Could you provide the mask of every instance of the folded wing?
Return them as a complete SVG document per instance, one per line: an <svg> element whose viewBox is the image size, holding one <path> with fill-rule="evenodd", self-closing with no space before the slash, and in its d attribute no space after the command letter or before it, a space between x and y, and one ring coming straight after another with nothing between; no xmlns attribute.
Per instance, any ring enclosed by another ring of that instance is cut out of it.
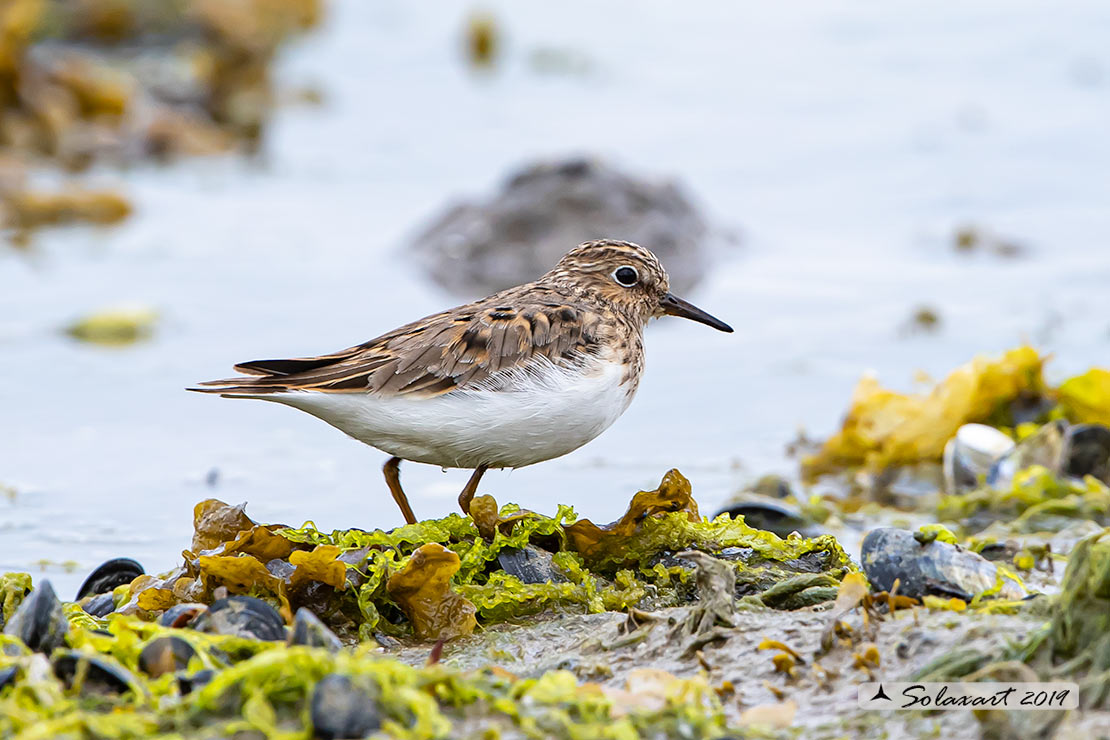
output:
<svg viewBox="0 0 1110 740"><path fill-rule="evenodd" d="M502 293L474 304L427 317L372 340L339 352L315 357L250 361L234 366L243 376L202 383L195 391L238 396L252 396L293 391L311 391L331 393L374 393L389 396L431 397L479 385L496 385L499 378L547 363L564 364L576 362L596 352L601 316L558 300L538 300L524 305Z"/></svg>

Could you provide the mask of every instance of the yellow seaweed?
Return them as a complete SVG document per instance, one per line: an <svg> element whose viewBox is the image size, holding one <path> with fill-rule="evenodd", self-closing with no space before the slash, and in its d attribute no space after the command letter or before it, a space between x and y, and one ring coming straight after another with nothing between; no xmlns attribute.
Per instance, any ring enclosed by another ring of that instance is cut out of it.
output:
<svg viewBox="0 0 1110 740"><path fill-rule="evenodd" d="M1060 404L1064 409L1069 419L1081 423L1098 423L1110 426L1110 369L1092 368L1085 373L1069 379L1060 385L1057 391Z"/></svg>
<svg viewBox="0 0 1110 740"><path fill-rule="evenodd" d="M412 622L416 636L423 639L448 639L472 633L476 625L475 606L451 589L451 578L459 570L460 560L457 554L437 543L429 543L417 549L403 570L390 576L386 587L390 595L401 607Z"/></svg>
<svg viewBox="0 0 1110 740"><path fill-rule="evenodd" d="M197 553L215 548L222 543L235 540L240 532L251 529L255 524L245 513L245 504L231 506L216 499L207 499L194 506L194 531L191 550Z"/></svg>
<svg viewBox="0 0 1110 740"><path fill-rule="evenodd" d="M1046 359L1030 346L1023 346L1008 351L996 359L979 356L951 373L928 393L904 394L882 388L874 376L864 376L857 385L841 430L828 439L817 453L803 459L802 474L809 480L847 468L862 467L875 472L895 465L940 459L945 445L962 424L988 421L1000 408L1020 397L1040 395L1047 391L1041 370Z"/></svg>
<svg viewBox="0 0 1110 740"><path fill-rule="evenodd" d="M651 491L639 491L634 497L626 513L617 521L608 525L599 526L585 518L567 526L565 530L572 548L588 559L594 559L606 552L611 553L620 549L622 542L632 536L643 521L649 517L668 512L684 512L691 521L699 521L697 505L692 496L691 484L678 470L672 469L665 474L658 488Z"/></svg>
<svg viewBox="0 0 1110 740"><path fill-rule="evenodd" d="M346 585L346 564L335 559L341 552L340 548L332 545L319 545L310 552L302 551L294 551L288 555L289 564L297 566L290 579L290 584L294 589L313 581L327 584L336 589L343 589Z"/></svg>

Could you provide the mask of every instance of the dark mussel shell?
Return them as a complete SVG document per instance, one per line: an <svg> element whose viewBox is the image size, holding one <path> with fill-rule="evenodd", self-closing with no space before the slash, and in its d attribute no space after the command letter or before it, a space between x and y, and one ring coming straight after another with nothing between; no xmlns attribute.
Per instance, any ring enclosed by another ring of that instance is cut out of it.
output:
<svg viewBox="0 0 1110 740"><path fill-rule="evenodd" d="M189 642L180 637L174 635L156 638L145 645L138 658L138 667L144 673L152 677L157 677L167 673L180 671L186 668L191 658L196 655L196 651Z"/></svg>
<svg viewBox="0 0 1110 740"><path fill-rule="evenodd" d="M135 685L134 676L121 666L101 657L68 650L56 655L52 662L54 673L68 688L72 688L78 676L83 672L84 676L81 686L82 693L92 693L106 695L122 694L132 689Z"/></svg>
<svg viewBox="0 0 1110 740"><path fill-rule="evenodd" d="M96 568L85 580L78 591L77 601L86 597L110 592L119 586L131 583L134 579L145 573L143 567L135 560L128 558L115 558L105 562Z"/></svg>
<svg viewBox="0 0 1110 740"><path fill-rule="evenodd" d="M771 532L782 538L786 538L790 534L795 531L807 536L811 535L812 526L806 520L799 509L783 501L764 496L746 495L732 501L715 514L714 518L726 512L732 519L743 515L745 524L753 528Z"/></svg>
<svg viewBox="0 0 1110 740"><path fill-rule="evenodd" d="M0 692L9 685L13 685L18 674L19 670L18 666L14 665L0 669Z"/></svg>
<svg viewBox="0 0 1110 740"><path fill-rule="evenodd" d="M4 628L4 633L18 638L33 651L48 654L65 644L65 637L69 629L68 620L50 582L45 579L25 598Z"/></svg>
<svg viewBox="0 0 1110 740"><path fill-rule="evenodd" d="M1090 475L1110 484L1110 427L1099 424L1079 424L1069 428L1066 435L1064 468L1062 472L1070 476L1081 478Z"/></svg>
<svg viewBox="0 0 1110 740"><path fill-rule="evenodd" d="M177 681L179 690L182 695L188 694L204 686L213 680L217 674L215 670L211 669L203 669L192 674L186 675L180 672L177 676Z"/></svg>
<svg viewBox="0 0 1110 740"><path fill-rule="evenodd" d="M282 641L286 639L285 622L274 607L259 598L237 595L215 601L208 609L193 621L192 627L199 631L214 634L232 635L266 641Z"/></svg>
<svg viewBox="0 0 1110 740"><path fill-rule="evenodd" d="M289 644L325 648L331 651L336 651L342 648L342 642L312 611L302 606L295 614L292 628L289 637Z"/></svg>
<svg viewBox="0 0 1110 740"><path fill-rule="evenodd" d="M567 582L567 577L554 566L551 553L531 545L521 548L503 548L498 554L498 563L503 571L518 578L522 583L530 584Z"/></svg>
<svg viewBox="0 0 1110 740"><path fill-rule="evenodd" d="M376 692L365 688L356 687L349 677L337 674L329 674L316 683L311 700L310 715L315 737L321 740L337 740L341 738L363 738L380 728L382 720Z"/></svg>
<svg viewBox="0 0 1110 740"><path fill-rule="evenodd" d="M873 530L867 534L862 543L860 561L866 576L875 589L889 591L898 579L900 594L917 598L927 595L968 599L997 585L997 569L995 565L978 554L954 545L938 541L921 544L911 531L886 527ZM1024 591L1010 580L1005 580L1000 596L1004 598L1019 599L1025 596Z"/></svg>
<svg viewBox="0 0 1110 740"><path fill-rule="evenodd" d="M100 618L104 617L115 610L115 604L112 592L107 592L93 597L82 607L86 613L92 616Z"/></svg>
<svg viewBox="0 0 1110 740"><path fill-rule="evenodd" d="M208 609L206 605L198 603L181 603L173 606L166 610L159 619L159 624L166 627L179 628L189 626L191 622Z"/></svg>

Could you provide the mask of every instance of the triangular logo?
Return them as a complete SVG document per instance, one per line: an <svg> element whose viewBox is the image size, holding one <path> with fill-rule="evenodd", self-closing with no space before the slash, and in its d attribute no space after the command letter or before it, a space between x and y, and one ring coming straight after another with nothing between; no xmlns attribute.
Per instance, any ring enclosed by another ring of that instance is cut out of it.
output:
<svg viewBox="0 0 1110 740"><path fill-rule="evenodd" d="M886 700L891 701L891 699L885 692L881 683L877 692L871 699L872 700L882 699Z"/></svg>

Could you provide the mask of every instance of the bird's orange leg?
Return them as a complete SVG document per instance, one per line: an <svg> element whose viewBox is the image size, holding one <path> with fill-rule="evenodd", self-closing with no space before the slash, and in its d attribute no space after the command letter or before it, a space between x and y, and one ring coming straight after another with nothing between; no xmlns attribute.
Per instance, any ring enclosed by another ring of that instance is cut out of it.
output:
<svg viewBox="0 0 1110 740"><path fill-rule="evenodd" d="M469 516L470 512L470 505L482 477L488 468L486 465L482 465L475 469L468 482L460 494L459 499L459 504L464 514Z"/></svg>
<svg viewBox="0 0 1110 740"><path fill-rule="evenodd" d="M393 498L401 510L407 524L415 524L417 520L408 501L407 497L402 488L399 473L400 457L391 457L383 467L383 473Z"/></svg>

